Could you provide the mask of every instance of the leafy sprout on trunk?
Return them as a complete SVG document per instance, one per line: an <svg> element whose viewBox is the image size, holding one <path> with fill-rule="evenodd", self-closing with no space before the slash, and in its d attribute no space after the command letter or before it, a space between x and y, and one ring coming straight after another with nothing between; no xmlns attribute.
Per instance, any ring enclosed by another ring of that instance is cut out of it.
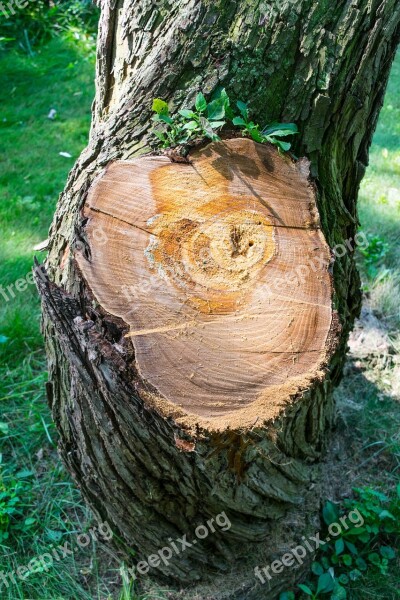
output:
<svg viewBox="0 0 400 600"><path fill-rule="evenodd" d="M194 107L190 109L181 109L175 115L170 114L168 105L164 100L157 98L153 100L152 109L155 113L153 120L159 127L154 128L153 132L160 142L160 147L164 149L187 145L207 138L213 141L221 141L219 133L225 125L230 124L241 129L243 136L247 136L259 143L270 143L278 147L279 151L288 151L291 147L291 143L284 139L298 133L298 127L293 123L271 123L263 127L249 119L249 106L240 100L236 104L240 114L236 116L231 106L230 99L225 89L223 88L218 90L209 103L202 92L197 94Z"/></svg>
<svg viewBox="0 0 400 600"><path fill-rule="evenodd" d="M270 143L277 146L281 151L288 151L291 147L291 143L281 139L294 135L298 133L297 125L293 123L283 123L275 122L267 125L262 128L259 124L254 123L249 117L249 110L247 104L241 101L237 101L237 106L240 112L240 116L235 116L232 121L233 125L242 128L242 134L250 137L255 141L259 143Z"/></svg>

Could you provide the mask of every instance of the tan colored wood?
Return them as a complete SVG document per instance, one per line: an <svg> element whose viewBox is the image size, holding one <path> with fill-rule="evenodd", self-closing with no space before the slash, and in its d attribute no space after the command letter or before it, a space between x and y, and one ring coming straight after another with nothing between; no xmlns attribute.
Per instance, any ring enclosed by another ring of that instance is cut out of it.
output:
<svg viewBox="0 0 400 600"><path fill-rule="evenodd" d="M76 259L96 299L110 313L121 318L128 324L139 372L148 389L147 399L152 399L161 411L183 421L206 423L208 427L245 426L257 421L273 418L290 399L319 379L332 345L333 330L332 285L329 271L331 252L320 229L314 190L308 179L308 163L279 155L275 149L241 138L208 145L192 154L190 164L173 163L166 157L148 157L111 163L91 187L84 211L87 218L86 232L91 254L89 261L77 252Z"/></svg>

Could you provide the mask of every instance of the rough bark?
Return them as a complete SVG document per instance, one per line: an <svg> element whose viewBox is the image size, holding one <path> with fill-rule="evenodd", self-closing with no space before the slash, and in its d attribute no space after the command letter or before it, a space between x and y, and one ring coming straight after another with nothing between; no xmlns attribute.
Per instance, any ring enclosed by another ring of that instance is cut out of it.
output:
<svg viewBox="0 0 400 600"><path fill-rule="evenodd" d="M214 577L207 598L260 598L251 569L257 564L268 564L305 533L314 533L318 525L318 461L334 418L331 388L340 379L348 334L360 305L359 282L351 250L336 258L333 269L335 306L342 326L342 337L324 378L302 394L272 422L242 431L190 433L171 419L165 419L147 403L138 381L134 352L123 321L108 314L94 299L76 264L75 253L87 251L82 210L91 182L111 160L128 159L151 151L150 110L152 97L162 97L175 107L191 104L198 89L209 93L222 84L232 96L249 101L258 121L287 120L296 122L300 129L295 154L308 157L317 188L317 201L323 232L330 247L354 239L357 223L356 199L400 31L400 6L393 0L271 2L166 0L160 2L123 0L103 2L99 36L95 102L89 143L71 173L57 209L51 232L51 244L47 264L50 281L38 277L43 306L43 324L49 363L48 396L61 437L60 451L88 502L103 519L107 519L125 543L145 556L184 534L225 509L233 525L229 531L215 533L158 571L183 583ZM300 574L288 568L270 584L270 598ZM235 577L214 575L226 571Z"/></svg>

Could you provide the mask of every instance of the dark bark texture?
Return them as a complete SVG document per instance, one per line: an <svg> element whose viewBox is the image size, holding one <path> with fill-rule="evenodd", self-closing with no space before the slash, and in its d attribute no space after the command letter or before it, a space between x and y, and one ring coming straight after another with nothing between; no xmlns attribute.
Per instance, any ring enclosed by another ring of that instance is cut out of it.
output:
<svg viewBox="0 0 400 600"><path fill-rule="evenodd" d="M252 568L269 563L302 537L318 530L318 461L335 417L331 389L341 376L348 334L360 307L359 281L351 250L335 260L333 271L335 290L334 304L342 326L342 339L324 379L302 395L276 421L241 432L189 434L145 404L144 387L135 368L135 357L125 324L98 307L74 262L74 250L86 248L81 210L92 180L111 160L131 158L151 151L151 102L154 97L166 98L176 109L191 104L198 91L210 92L222 84L232 97L248 101L258 122L280 120L297 122L300 130L294 153L309 158L318 192L318 205L324 233L330 246L353 240L357 225L356 195L368 161L368 153L400 33L400 6L396 0L272 0L268 2L237 0L103 0L97 54L96 95L89 143L73 169L58 205L52 228L47 268L49 280L37 277L43 305L43 326L49 362L48 396L60 437L60 453L89 504L140 557L145 557L185 534L190 537L196 526L225 510L233 526L226 532L217 532L154 571L185 584L198 581L189 598L273 598L300 576L301 570L288 569L261 588L257 587ZM187 440L196 450L186 452L179 440Z"/></svg>

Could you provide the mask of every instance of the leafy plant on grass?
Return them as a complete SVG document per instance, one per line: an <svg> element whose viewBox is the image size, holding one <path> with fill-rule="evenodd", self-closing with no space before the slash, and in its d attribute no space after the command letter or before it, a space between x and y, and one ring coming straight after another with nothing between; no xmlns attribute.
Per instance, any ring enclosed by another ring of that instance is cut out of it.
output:
<svg viewBox="0 0 400 600"><path fill-rule="evenodd" d="M31 56L35 47L41 45L53 37L62 33L71 34L76 39L83 33L94 39L96 34L99 12L96 6L89 0L72 0L68 2L64 0L54 0L50 3L45 0L30 1L24 8L17 8L15 12L6 11L0 22L0 44L11 45L16 44Z"/></svg>
<svg viewBox="0 0 400 600"><path fill-rule="evenodd" d="M369 278L374 279L379 274L382 261L386 256L389 250L389 243L378 235L368 236L368 246L359 248L360 253L364 256L366 271Z"/></svg>
<svg viewBox="0 0 400 600"><path fill-rule="evenodd" d="M390 561L397 557L396 547L400 538L400 484L398 484L395 497L390 498L383 493L370 488L355 488L356 498L345 500L341 509L331 502L327 502L323 510L323 519L327 527L334 523L341 523L344 516L356 510L363 519L351 526L346 519L347 528L343 525L341 529L340 537L332 537L326 530L321 538L325 541L318 553L317 560L312 563L311 572L308 581L298 585L300 592L289 591L281 594L279 600L312 599L346 600L352 583L362 578L367 570L374 569L384 575L388 572Z"/></svg>
<svg viewBox="0 0 400 600"><path fill-rule="evenodd" d="M291 143L282 139L298 133L297 125L290 123L272 123L263 128L249 119L249 110L247 105L241 101L236 102L241 116L235 116L229 97L225 89L219 89L208 103L203 93L196 95L195 106L191 109L180 109L176 115L170 115L168 104L163 100L158 98L154 99L152 109L156 113L152 120L157 124L161 124L162 128L155 128L153 132L160 142L160 146L164 149L182 146L207 138L213 141L221 141L218 133L226 124L230 123L234 126L242 129L242 135L250 137L255 141L261 143L270 143L277 146L280 151L288 151L291 147Z"/></svg>
<svg viewBox="0 0 400 600"><path fill-rule="evenodd" d="M27 512L27 498L30 489L25 480L33 473L26 471L20 471L15 477L11 476L6 477L0 474L0 544L8 540L11 534L30 531L36 522L35 518L26 516Z"/></svg>

